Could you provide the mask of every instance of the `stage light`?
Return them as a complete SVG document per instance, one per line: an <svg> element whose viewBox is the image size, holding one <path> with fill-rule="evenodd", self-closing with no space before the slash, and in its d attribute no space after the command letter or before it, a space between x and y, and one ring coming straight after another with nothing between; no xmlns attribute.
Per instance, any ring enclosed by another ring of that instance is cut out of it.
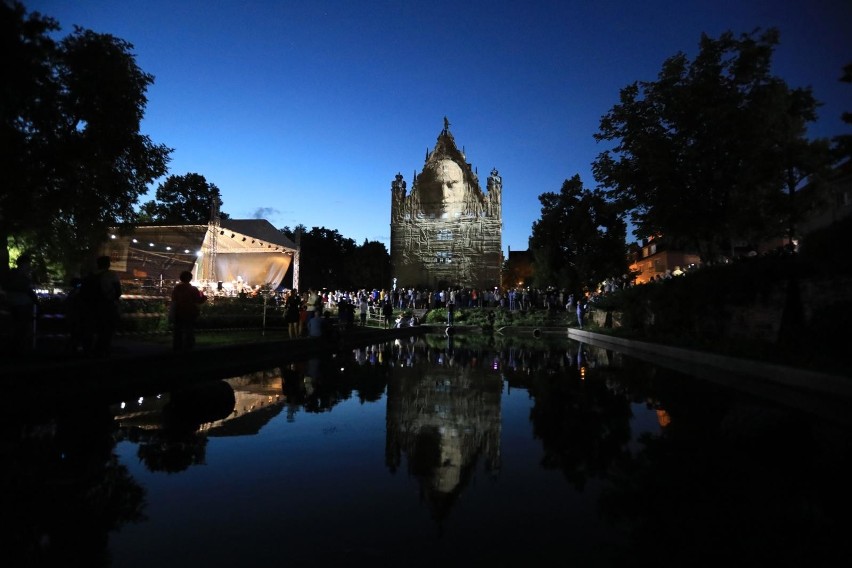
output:
<svg viewBox="0 0 852 568"><path fill-rule="evenodd" d="M169 251L173 249L169 246L166 246L166 250Z"/></svg>
<svg viewBox="0 0 852 568"><path fill-rule="evenodd" d="M153 247L156 245L153 243L149 243L149 247Z"/></svg>

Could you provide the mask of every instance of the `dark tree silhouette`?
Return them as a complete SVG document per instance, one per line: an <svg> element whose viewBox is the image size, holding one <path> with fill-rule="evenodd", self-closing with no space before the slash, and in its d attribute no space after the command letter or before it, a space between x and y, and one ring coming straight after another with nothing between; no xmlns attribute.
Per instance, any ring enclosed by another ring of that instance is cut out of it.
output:
<svg viewBox="0 0 852 568"><path fill-rule="evenodd" d="M601 192L584 189L579 175L564 182L559 193L548 192L538 196L542 205L541 218L533 223L529 245L535 268L534 283L541 288L552 286L580 293L584 288L593 289L606 278L621 276L627 272L626 235L626 225L619 217L613 205L605 200Z"/></svg>
<svg viewBox="0 0 852 568"><path fill-rule="evenodd" d="M636 82L620 90L620 101L601 120L597 141L615 141L615 147L600 154L592 166L595 178L633 221L638 236L662 236L682 246L694 247L706 261L728 250L735 240L755 242L787 234L791 221L790 200L797 187L822 169L827 158L825 141L809 142L805 137L807 123L815 121L818 104L809 88L791 89L783 80L769 73L773 51L780 38L776 29L736 37L729 31L718 39L702 36L697 57L691 62L682 52L666 60L656 82Z"/></svg>
<svg viewBox="0 0 852 568"><path fill-rule="evenodd" d="M0 6L4 59L4 87L0 92L0 129L4 151L0 153L3 189L0 195L0 241L24 243L38 250L73 274L93 249L105 239L109 227L137 220L135 206L152 181L166 173L171 149L154 143L139 130L147 102L146 91L155 78L137 66L131 44L121 39L76 27L72 33L56 43L49 35L61 28L55 20L37 13L28 14L19 2L2 2ZM6 246L0 247L0 271L9 266Z"/></svg>
<svg viewBox="0 0 852 568"><path fill-rule="evenodd" d="M213 199L217 200L219 215L220 219L229 219L229 215L221 210L222 202L219 188L214 184L208 182L204 176L196 173L188 173L182 176L172 175L159 185L156 191L156 200L146 202L140 209L140 220L179 224L204 224L208 222L211 216L211 206Z"/></svg>

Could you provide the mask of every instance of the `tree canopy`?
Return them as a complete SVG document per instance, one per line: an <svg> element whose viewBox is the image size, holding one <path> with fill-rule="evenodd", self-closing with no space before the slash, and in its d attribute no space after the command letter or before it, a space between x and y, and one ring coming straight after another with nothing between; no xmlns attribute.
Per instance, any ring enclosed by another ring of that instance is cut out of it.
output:
<svg viewBox="0 0 852 568"><path fill-rule="evenodd" d="M358 247L353 239L345 238L336 230L319 227L313 227L309 232L304 225L298 225L294 230L287 227L280 229L283 234L298 244L300 248L300 282L301 292L310 289L339 289L344 290L382 288L389 288L390 256L384 244L377 241L366 241Z"/></svg>
<svg viewBox="0 0 852 568"><path fill-rule="evenodd" d="M839 161L844 161L852 158L852 134L844 134L834 137L833 141L835 145L834 149L835 153L835 158ZM852 63L848 63L844 67L839 81L852 85ZM845 125L852 125L852 112L846 111L842 113L841 118Z"/></svg>
<svg viewBox="0 0 852 568"><path fill-rule="evenodd" d="M666 60L656 82L636 82L620 90L620 101L601 120L597 141L616 141L615 147L600 154L593 164L593 174L605 192L633 222L639 235L662 237L673 244L697 250L705 261L726 250L736 240L758 241L787 234L793 222L791 216L803 204L791 203L794 190L826 165L826 141L809 142L805 137L807 123L815 121L818 104L809 88L791 89L783 80L770 74L771 57L780 38L776 29L734 36L730 31L715 39L702 35L698 54L692 62L682 52Z"/></svg>
<svg viewBox="0 0 852 568"><path fill-rule="evenodd" d="M51 35L61 29L56 21L36 12L29 14L19 2L0 2L0 21L4 54L4 86L0 93L3 151L0 155L3 188L0 194L0 238L4 244L12 242L34 248L45 258L62 263L66 273L73 273L106 236L109 227L137 220L135 206L152 181L166 173L171 150L139 132L147 101L146 93L155 78L137 67L131 44L121 39L76 27L73 33L56 42ZM8 249L0 246L0 270L8 269Z"/></svg>
<svg viewBox="0 0 852 568"><path fill-rule="evenodd" d="M533 223L529 244L535 270L535 285L540 288L551 286L577 293L595 289L604 279L621 276L627 272L626 226L614 205L606 200L601 191L584 189L579 174L564 182L559 193L548 192L538 196L542 206L541 218Z"/></svg>
<svg viewBox="0 0 852 568"><path fill-rule="evenodd" d="M204 176L196 173L188 173L182 176L171 175L164 182L160 183L156 191L156 201L149 201L143 204L140 209L140 219L149 221L178 224L186 223L193 224L205 224L211 219L211 205L216 199L216 206L220 219L228 219L229 215L221 211L222 202L219 188L214 184L208 182Z"/></svg>

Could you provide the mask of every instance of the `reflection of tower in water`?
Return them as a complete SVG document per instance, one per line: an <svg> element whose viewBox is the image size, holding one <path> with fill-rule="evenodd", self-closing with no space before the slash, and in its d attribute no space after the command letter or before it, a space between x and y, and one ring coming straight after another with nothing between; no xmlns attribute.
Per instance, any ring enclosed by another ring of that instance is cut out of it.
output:
<svg viewBox="0 0 852 568"><path fill-rule="evenodd" d="M447 515L455 500L474 475L481 457L486 472L497 473L500 467L501 400L502 380L498 372L488 368L478 368L457 363L471 358L454 356L450 343L449 349L431 355L444 362L440 368L425 364L397 368L394 381L388 385L387 432L386 462L393 471L400 465L403 454L407 457L408 472L419 479L422 496L428 501L434 517L439 520Z"/></svg>

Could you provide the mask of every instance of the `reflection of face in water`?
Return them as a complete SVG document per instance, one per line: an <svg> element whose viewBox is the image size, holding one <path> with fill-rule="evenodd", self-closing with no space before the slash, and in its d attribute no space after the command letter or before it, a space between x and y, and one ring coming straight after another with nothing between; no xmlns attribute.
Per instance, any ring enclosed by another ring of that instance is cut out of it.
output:
<svg viewBox="0 0 852 568"><path fill-rule="evenodd" d="M463 212L466 193L464 174L461 167L454 161L447 159L443 159L430 166L420 176L421 188L421 203L423 211L428 214L438 216L446 215L451 217L459 215Z"/></svg>

